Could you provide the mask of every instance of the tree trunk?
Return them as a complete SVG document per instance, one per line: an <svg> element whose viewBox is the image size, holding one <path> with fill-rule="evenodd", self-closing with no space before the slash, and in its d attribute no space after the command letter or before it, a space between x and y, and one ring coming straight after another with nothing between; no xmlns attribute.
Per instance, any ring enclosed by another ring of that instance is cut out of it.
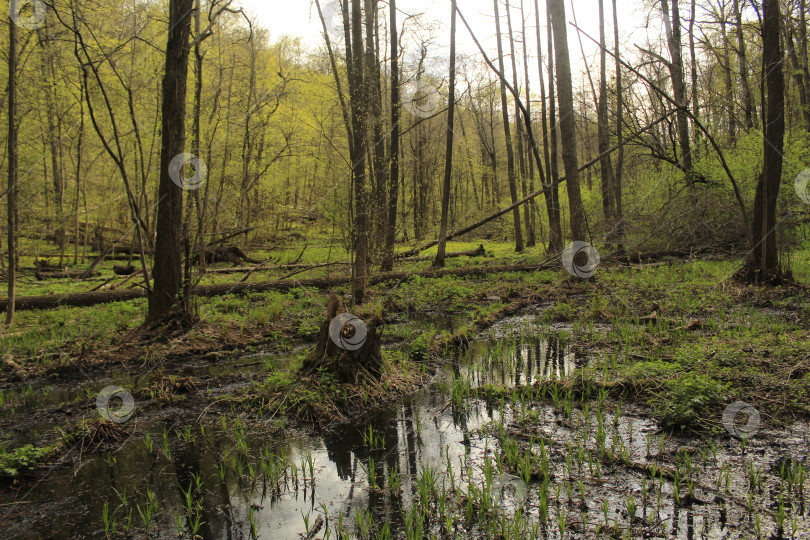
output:
<svg viewBox="0 0 810 540"><path fill-rule="evenodd" d="M700 106L698 94L698 79L697 60L695 42L694 29L696 22L696 0L691 0L691 4L688 34L690 54L690 68L692 104L692 108L695 116L699 116ZM696 139L699 132L696 130Z"/></svg>
<svg viewBox="0 0 810 540"><path fill-rule="evenodd" d="M763 58L767 92L766 114L764 120L764 158L763 169L757 184L753 220L752 236L754 243L747 259L744 273L747 280L756 282L776 281L780 276L778 260L776 229L776 215L777 197L782 174L785 124L784 111L784 77L782 65L784 54L780 39L780 11L779 0L763 0L764 19L762 27L763 49Z"/></svg>
<svg viewBox="0 0 810 540"><path fill-rule="evenodd" d="M377 0L365 0L366 41L365 52L365 77L364 77L369 127L368 134L371 139L368 145L369 156L370 192L368 202L370 206L369 225L369 248L373 253L378 254L382 245L386 211L385 197L386 187L385 139L383 135L380 77L380 64L374 39L377 25Z"/></svg>
<svg viewBox="0 0 810 540"><path fill-rule="evenodd" d="M154 269L154 288L149 298L147 321L153 323L163 320L178 307L181 314L187 313L187 307L180 296L182 283L181 244L183 201L183 190L170 178L169 165L173 158L183 152L185 139L185 114L188 59L190 48L189 40L193 7L193 0L170 0L169 11L169 29L166 50L166 61L162 87L162 134L160 160L159 199L158 205Z"/></svg>
<svg viewBox="0 0 810 540"><path fill-rule="evenodd" d="M333 294L328 297L326 319L322 324L318 342L315 349L303 360L301 375L308 375L319 369L323 368L336 377L339 382L355 384L369 374L375 378L379 378L383 364L380 346L380 340L382 332L380 321L373 321L367 324L355 316L348 314L338 297Z"/></svg>
<svg viewBox="0 0 810 540"><path fill-rule="evenodd" d="M680 13L678 0L672 0L671 19L668 6L668 0L661 0L662 12L671 59L669 66L675 100L679 108L676 114L679 144L681 151L681 161L686 172L687 185L693 186L693 178L692 173L693 165L689 132L689 123L687 111L688 101L686 94L681 46L681 36Z"/></svg>
<svg viewBox="0 0 810 540"><path fill-rule="evenodd" d="M807 42L808 38L807 13L807 7L806 0L800 0L799 5L799 33L800 53L802 58L803 70L803 75L805 91L810 96L810 57L808 57L808 46ZM806 125L806 129L810 132L810 105L805 109L804 114Z"/></svg>
<svg viewBox="0 0 810 540"><path fill-rule="evenodd" d="M531 100L528 55L528 45L526 30L526 18L524 12L523 0L520 0L521 26L521 37L523 41L523 48L522 46L525 85L525 91L527 97L525 107L530 120L532 118L531 111ZM527 229L532 233L527 239L527 247L532 247L536 245L536 217L537 213L536 202L533 198L528 205L529 218L527 224ZM527 149L528 173L529 181L528 192L535 192L534 163L531 158L532 149ZM546 130L544 128L544 150L546 146L545 138L546 134ZM542 237L542 222L541 224L540 234ZM545 117L541 120L545 125ZM546 167L548 166L547 160L545 161ZM543 61L538 57L540 62ZM542 72L540 76L542 80Z"/></svg>
<svg viewBox="0 0 810 540"><path fill-rule="evenodd" d="M351 48L351 56L349 76L353 145L354 155L351 156L352 174L354 193L354 258L352 292L354 304L362 304L365 298L365 291L368 279L368 199L366 191L366 123L367 105L364 81L364 60L361 0L351 0L351 40L347 42L347 48Z"/></svg>
<svg viewBox="0 0 810 540"><path fill-rule="evenodd" d="M569 200L570 226L573 240L586 240L585 213L581 197L578 166L578 159L573 92L568 48L567 25L563 0L548 0L548 7L551 14L556 62L557 85L560 113L560 132L562 139L567 143L563 145L562 152L563 163L566 175L566 186Z"/></svg>
<svg viewBox="0 0 810 540"><path fill-rule="evenodd" d="M608 112L607 73L607 54L604 15L604 0L598 0L600 34L600 80L598 110L598 150L600 157L600 167L603 207L606 229L606 243L611 244L614 236L615 226L615 203L613 199L615 191L613 185L615 181L612 160L607 152L610 146L608 125L609 121Z"/></svg>
<svg viewBox="0 0 810 540"><path fill-rule="evenodd" d="M725 10L721 8L720 19L721 35L723 43L723 61L726 64L723 67L726 90L726 105L729 136L732 143L736 142L736 129L737 125L736 116L734 108L735 104L734 91L732 80L732 71L730 50L728 33L726 29L727 24Z"/></svg>
<svg viewBox="0 0 810 540"><path fill-rule="evenodd" d="M617 145L618 149L615 173L614 190L615 216L615 240L618 253L624 253L625 232L623 218L622 193L622 187L624 160L624 153L623 116L624 104L619 36L617 1L612 0L614 31L614 52L615 60L617 101L616 106Z"/></svg>
<svg viewBox="0 0 810 540"><path fill-rule="evenodd" d="M549 64L548 74L549 88L549 107L546 106L546 100L545 83L543 74L542 47L540 28L539 5L538 0L535 0L535 8L536 34L538 49L538 71L540 83L544 157L546 168L549 173L547 182L550 188L544 195L549 222L549 240L548 251L552 253L562 252L563 246L557 181L559 174L557 164L556 141L556 116L555 94L553 76L554 69L553 58L552 31L550 21L550 14L547 13L547 37L549 50L548 54Z"/></svg>
<svg viewBox="0 0 810 540"><path fill-rule="evenodd" d="M503 76L500 81L500 92L507 158L507 163L508 181L511 198L513 205L518 199L514 155L509 118L508 104ZM505 75L503 56L503 51L499 18L498 0L493 0L494 6L496 30L496 39L498 48L499 64L499 73ZM520 208L515 208L513 212L513 219L515 238L515 252L521 252L524 250L523 238L521 229L520 212Z"/></svg>
<svg viewBox="0 0 810 540"><path fill-rule="evenodd" d="M737 53L739 68L743 110L745 118L745 129L749 130L753 128L753 107L752 96L748 76L748 65L745 39L744 35L741 11L740 9L739 0L733 0L732 8L734 12L736 25L737 49Z"/></svg>
<svg viewBox="0 0 810 540"><path fill-rule="evenodd" d="M456 0L451 0L450 54L448 112L446 135L445 168L442 195L441 217L438 248L436 256L433 262L433 267L443 267L446 248L446 237L448 225L448 217L452 170L454 131L456 56L455 58L456 34Z"/></svg>
<svg viewBox="0 0 810 540"><path fill-rule="evenodd" d="M16 282L17 256L16 252L17 240L16 229L17 217L17 146L16 91L17 48L16 23L9 18L8 91L8 138L7 142L8 176L7 210L8 230L8 305L6 313L6 325L13 324L16 302L15 292Z"/></svg>
<svg viewBox="0 0 810 540"><path fill-rule="evenodd" d="M517 98L515 101L515 137L518 161L518 170L520 177L520 184L523 198L528 194L526 175L527 177L526 155L524 151L523 127L521 121L521 113ZM515 91L519 93L520 89L518 81L518 77L514 35L513 31L509 1L507 0L506 5L507 24L508 30L513 81L512 84ZM523 217L526 233L526 247L533 247L535 244L534 232L531 226L530 204L526 203L523 207ZM530 103L530 99L527 93L526 103Z"/></svg>
<svg viewBox="0 0 810 540"><path fill-rule="evenodd" d="M391 55L391 137L390 160L390 171L388 183L386 229L384 254L382 268L389 271L393 266L394 248L396 237L396 222L398 199L398 184L400 169L400 136L401 130L399 125L401 112L398 56L399 50L396 0L389 0Z"/></svg>

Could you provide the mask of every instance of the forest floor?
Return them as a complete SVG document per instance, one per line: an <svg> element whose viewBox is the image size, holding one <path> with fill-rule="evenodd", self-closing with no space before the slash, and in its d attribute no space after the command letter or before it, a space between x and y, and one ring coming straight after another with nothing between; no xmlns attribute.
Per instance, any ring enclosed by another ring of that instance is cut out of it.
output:
<svg viewBox="0 0 810 540"><path fill-rule="evenodd" d="M292 425L308 431L351 421L396 402L427 383L458 355L484 341L544 339L562 343L580 361L549 376L516 381L474 385L453 377L447 384L448 403L472 399L523 407L520 424L500 423L501 448L504 453L504 424L515 442L514 459L532 452L532 446L543 437L538 422L546 405L567 412L588 402L624 404L655 424L662 434L693 433L702 440L729 438L723 423L724 407L738 400L757 408L763 429L783 429L810 418L810 289L800 284L773 288L744 286L732 279L742 260L733 256L708 259L673 258L638 264L605 263L590 280L575 279L557 266L533 271L500 272L474 277L413 278L370 286L369 301L353 312L361 318L380 317L384 319L383 344L385 364L381 380L340 385L326 372L301 373L301 362L313 346L325 315L326 291L309 287L198 299L195 306L200 321L189 330L156 336L139 328L145 313L145 300L37 311L20 311L13 332L0 338L4 363L0 378L0 476L8 477L0 503L13 506L18 496L47 473L37 465L60 462L72 450L108 456L132 437L127 424L112 425L95 414L96 397L102 386L118 385L133 393L136 419L142 423L169 415L187 418L221 417L223 430L227 414L261 426L266 433L281 433ZM540 252L515 255L505 243L486 243L489 256L448 259L447 267L536 265L548 262ZM277 264L337 262L347 255L317 247L273 252ZM24 277L19 295L77 292L89 288L86 281L41 282ZM793 253L793 273L799 283L810 282L810 248ZM249 276L251 281L278 279L290 273L290 269L260 270ZM345 267L331 266L310 270L305 277L333 277L345 273ZM203 283L236 283L244 274L205 275ZM191 435L180 430L163 438L166 450ZM411 273L429 268L430 261L410 262L397 269ZM457 242L448 247L449 252L475 248L478 244ZM514 359L504 359L495 367L515 371ZM103 281L111 275L112 262L100 264ZM346 285L331 290L349 299ZM510 315L508 328L492 324ZM527 400L535 416L524 414ZM0 512L0 525L10 520Z"/></svg>

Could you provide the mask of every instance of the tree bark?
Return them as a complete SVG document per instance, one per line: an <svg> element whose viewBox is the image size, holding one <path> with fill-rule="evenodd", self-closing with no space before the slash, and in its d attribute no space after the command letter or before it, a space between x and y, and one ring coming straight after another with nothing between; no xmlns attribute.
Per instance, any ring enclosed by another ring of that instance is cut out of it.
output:
<svg viewBox="0 0 810 540"><path fill-rule="evenodd" d="M445 262L446 240L452 171L454 132L455 95L456 45L456 0L451 0L450 58L449 77L449 94L446 136L445 167L442 194L441 217L438 248L436 256L433 262L434 267L443 267Z"/></svg>
<svg viewBox="0 0 810 540"><path fill-rule="evenodd" d="M562 155L566 176L566 186L569 200L570 226L573 240L586 240L585 213L581 197L578 166L578 155L576 142L576 132L573 93L568 47L567 28L564 4L562 0L548 0L548 6L551 15L555 50L558 96L560 112L560 135L567 143L563 145Z"/></svg>
<svg viewBox="0 0 810 540"><path fill-rule="evenodd" d="M149 299L147 322L154 323L165 318L177 308L181 314L187 313L187 306L180 296L182 284L181 241L183 219L183 191L169 176L169 164L174 157L183 152L185 140L185 115L188 61L190 46L189 40L193 7L193 0L169 0L169 27L165 68L162 86L162 135L160 159L159 200L158 201L154 272L154 287Z"/></svg>

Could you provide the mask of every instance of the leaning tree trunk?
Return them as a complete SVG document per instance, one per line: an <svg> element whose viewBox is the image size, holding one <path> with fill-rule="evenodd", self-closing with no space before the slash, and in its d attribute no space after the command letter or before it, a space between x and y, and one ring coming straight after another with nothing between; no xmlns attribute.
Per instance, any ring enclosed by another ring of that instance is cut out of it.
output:
<svg viewBox="0 0 810 540"><path fill-rule="evenodd" d="M306 376L318 369L323 369L335 376L340 383L356 383L366 377L380 378L382 364L380 345L382 331L381 322L377 320L367 323L357 317L346 312L342 303L336 295L331 294L327 303L327 317L321 326L319 338L316 348L304 359L301 372Z"/></svg>
<svg viewBox="0 0 810 540"><path fill-rule="evenodd" d="M762 29L767 98L764 139L764 158L763 169L757 184L753 220L752 236L754 243L747 259L743 272L745 279L754 282L777 281L781 275L778 263L777 238L775 233L777 198L782 173L785 123L784 112L784 75L782 69L784 53L780 39L780 9L778 0L763 0L764 19Z"/></svg>
<svg viewBox="0 0 810 540"><path fill-rule="evenodd" d="M154 270L154 288L149 298L147 322L156 322L166 318L179 304L180 312L186 312L187 308L180 295L182 283L181 244L183 201L183 193L181 187L173 181L169 173L170 161L183 152L185 140L185 115L187 72L190 47L189 41L193 6L193 0L170 0L169 30L166 51L166 64L162 87L162 136L160 160L159 199L158 205Z"/></svg>

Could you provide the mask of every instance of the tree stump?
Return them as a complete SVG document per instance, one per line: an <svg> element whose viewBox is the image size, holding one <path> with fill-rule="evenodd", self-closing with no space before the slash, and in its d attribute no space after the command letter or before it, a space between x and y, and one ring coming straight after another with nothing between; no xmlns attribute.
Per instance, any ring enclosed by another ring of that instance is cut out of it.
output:
<svg viewBox="0 0 810 540"><path fill-rule="evenodd" d="M302 373L308 374L317 369L324 369L335 376L342 383L356 383L366 375L378 379L381 373L382 361L380 342L382 331L382 321L377 319L367 322L347 312L340 299L332 293L328 299L326 320L322 323L316 348L304 359Z"/></svg>

